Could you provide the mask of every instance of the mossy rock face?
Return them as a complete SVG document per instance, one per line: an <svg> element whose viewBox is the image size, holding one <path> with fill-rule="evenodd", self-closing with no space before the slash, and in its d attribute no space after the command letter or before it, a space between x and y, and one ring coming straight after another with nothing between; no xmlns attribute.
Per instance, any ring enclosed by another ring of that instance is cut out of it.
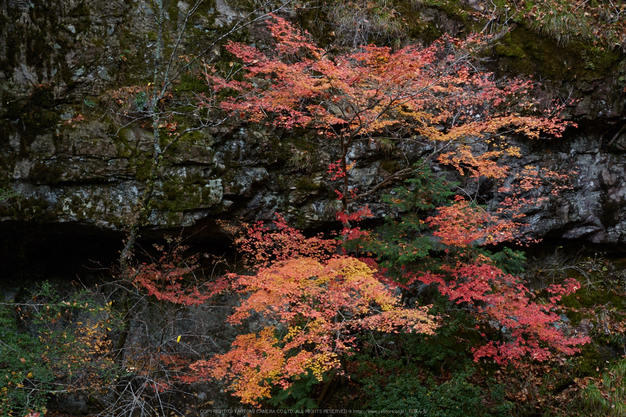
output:
<svg viewBox="0 0 626 417"><path fill-rule="evenodd" d="M569 106L564 113L564 117L589 120L617 118L626 110L620 71L626 62L626 55L619 50L606 48L577 41L573 41L563 46L558 45L555 40L541 36L520 24L501 39L494 49L494 59L497 64L497 73L525 77L532 76L552 98L558 97Z"/></svg>
<svg viewBox="0 0 626 417"><path fill-rule="evenodd" d="M179 163L189 164L212 165L214 161L214 155L215 151L212 148L214 140L212 136L206 133L198 131L186 136L177 143L175 147L173 147L171 155L168 159L171 164L181 164Z"/></svg>
<svg viewBox="0 0 626 417"><path fill-rule="evenodd" d="M201 184L186 184L183 186L176 181L172 181L164 182L160 187L158 193L163 193L163 199L155 201L155 206L161 210L176 212L183 212L189 210L206 209L216 206L222 202L223 192L222 181L218 179L216 180L209 180Z"/></svg>
<svg viewBox="0 0 626 417"><path fill-rule="evenodd" d="M556 41L539 36L534 32L522 26L519 26L505 35L495 47L495 51L498 55L500 68L505 71L517 74L533 75L556 81L575 82L591 82L603 79L616 69L623 56L619 50L608 50L576 41L564 46L557 45Z"/></svg>
<svg viewBox="0 0 626 417"><path fill-rule="evenodd" d="M321 187L321 182L319 181L319 177L302 177L297 180L295 185L297 189L303 191L307 191L313 193L317 192Z"/></svg>
<svg viewBox="0 0 626 417"><path fill-rule="evenodd" d="M49 218L116 226L127 221L128 210L152 178L154 153L150 119L141 119L136 123L119 111L126 103L137 116L147 117L151 106L135 92L118 108L112 91L122 87L136 86L147 92L154 79L157 28L152 2L144 0L78 1L69 3L54 0L44 3L9 2L0 14L0 34L6 41L6 55L0 59L0 180L3 185L24 191L24 201L48 201ZM158 188L153 205L155 224L172 224L195 216L223 214L244 216L248 220L271 217L275 211L283 212L303 226L333 221L337 204L327 170L328 162L338 160L336 143L325 142L308 131L282 131L265 126L243 124L231 130L223 126L191 132L169 148L157 173ZM615 115L623 104L605 82L621 63L621 55L572 43L564 49L519 24L494 50L501 73L535 74L542 79L551 79L553 92L573 86L585 94L577 108L588 117ZM445 33L462 36L485 25L472 19L473 2L428 0L418 2L398 1L374 3L372 10L397 11L377 18L399 20L407 32L381 42L395 47L419 41L427 43ZM187 24L187 31L171 64L179 70L189 57L206 49L205 60L230 70L230 58L214 39L229 28L228 20L255 4L248 0L205 1ZM385 177L419 158L418 148L371 150L360 147L355 155L356 164L351 179L364 191ZM153 108L181 110L166 121L178 124L177 132L165 131L159 136L163 147L178 133L195 126L193 93L211 93L211 89L193 72L184 72L172 86L172 95ZM338 38L330 35L335 28L312 8L281 15L318 31L312 31L329 49ZM175 37L192 2L165 2L163 35L168 42ZM602 200L596 205L612 209L600 220L617 233L623 229L619 197ZM269 45L266 32L255 26L227 38L263 47ZM365 202L381 217L386 213L379 196L373 195ZM170 42L162 52L163 62L156 64L157 73L165 66L173 47ZM584 222L582 208L577 218L554 222ZM29 218L45 217L40 209L30 211ZM215 111L208 122L217 122L222 115ZM605 92L607 104L597 100ZM199 62L191 69L200 70Z"/></svg>

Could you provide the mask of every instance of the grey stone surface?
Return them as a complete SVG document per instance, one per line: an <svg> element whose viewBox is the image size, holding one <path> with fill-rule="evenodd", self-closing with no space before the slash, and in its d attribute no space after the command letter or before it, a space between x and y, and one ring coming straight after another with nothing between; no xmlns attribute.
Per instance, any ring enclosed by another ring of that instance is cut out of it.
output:
<svg viewBox="0 0 626 417"><path fill-rule="evenodd" d="M128 224L135 205L146 188L154 146L150 123L144 125L111 113L112 91L122 86L145 85L154 79L157 25L154 4L143 0L78 2L74 0L54 0L47 2L4 1L0 11L0 186L17 191L21 196L0 204L0 219L56 223L80 223L118 231ZM164 155L164 163L157 175L147 226L157 229L188 226L201 219L242 217L246 221L271 219L278 211L299 227L317 227L334 221L338 203L327 170L328 163L338 159L337 147L310 136L245 125L231 132L223 126L194 132L182 139ZM625 132L620 128L626 123L625 96L617 68L612 72L582 79L546 80L546 95L575 97L579 100L565 109L565 115L584 124L584 129L569 129L564 138L541 144L522 142L523 159L510 162L514 174L527 164L578 174L572 176L572 188L555 197L548 194L545 205L528 210L529 234L536 237L548 236L608 243L625 242L626 212ZM365 192L396 170L430 153L432 146L403 139L390 151L367 141L355 145L347 157L355 164L349 178L359 192ZM239 1L206 1L189 23L180 45L180 55L204 49L218 33L239 17L245 8ZM165 4L164 17L166 36L174 40L192 3L180 1ZM363 200L378 218L388 213L379 196L389 187ZM436 11L424 8L419 14L434 20ZM485 191L485 202L490 204L489 192Z"/></svg>

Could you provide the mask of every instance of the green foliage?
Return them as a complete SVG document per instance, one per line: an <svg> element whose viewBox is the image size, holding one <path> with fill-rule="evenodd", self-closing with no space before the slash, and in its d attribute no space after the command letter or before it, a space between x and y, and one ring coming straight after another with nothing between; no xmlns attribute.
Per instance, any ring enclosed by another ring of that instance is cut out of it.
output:
<svg viewBox="0 0 626 417"><path fill-rule="evenodd" d="M475 326L475 319L465 311L454 306L444 297L435 295L431 314L447 312L446 318L435 334L426 336L415 334L386 334L374 333L359 336L361 352L348 359L358 370L351 376L357 381L361 391L356 397L360 399L356 405L360 408L378 410L419 410L417 415L456 416L475 415L475 411L488 401L492 415L505 415L510 406L504 399L503 387L481 381L476 375L470 347L478 343L471 329Z"/></svg>
<svg viewBox="0 0 626 417"><path fill-rule="evenodd" d="M504 391L501 386L483 387L473 384L471 379L475 372L471 366L453 375L450 379L439 384L431 376L427 381L423 381L412 373L404 372L394 375L385 386L381 386L375 378L370 379L366 389L371 393L371 400L368 405L369 410L416 410L422 415L442 417L463 417L477 414L477 410L481 410L480 416L509 416L513 405L504 400ZM488 408L484 407L488 402L492 406Z"/></svg>
<svg viewBox="0 0 626 417"><path fill-rule="evenodd" d="M383 197L383 201L394 204L395 208L401 212L411 213L416 214L421 211L430 210L446 202L448 198L455 194L451 190L456 184L435 176L429 168L422 162L418 162L413 177L405 181L408 186L394 189L395 195L387 195Z"/></svg>
<svg viewBox="0 0 626 417"><path fill-rule="evenodd" d="M135 97L134 101L134 105L135 107L138 111L142 111L146 109L149 103L150 99L145 91L140 91Z"/></svg>
<svg viewBox="0 0 626 417"><path fill-rule="evenodd" d="M477 344L476 334L470 330L476 326L475 319L464 310L459 308L437 293L434 297L434 303L431 314L446 314L446 319L439 329L436 334L425 338L413 347L412 351L418 362L428 366L431 371L436 372L446 368L452 372L456 372L473 362L471 356L471 347Z"/></svg>
<svg viewBox="0 0 626 417"><path fill-rule="evenodd" d="M458 372L473 363L471 355L472 342L476 342L474 334L470 331L475 325L475 321L472 316L462 309L456 308L446 299L439 295L434 295L434 304L430 311L431 314L448 313L445 320L433 335L426 336L414 334L398 334L388 335L380 334L364 336L362 342L363 346L362 353L354 358L355 362L366 364L364 370L372 364L381 369L380 374L399 371L406 367L414 367L416 373L421 373L417 368L429 373L452 372Z"/></svg>
<svg viewBox="0 0 626 417"><path fill-rule="evenodd" d="M318 408L318 404L311 398L314 391L321 383L311 371L297 378L288 389L275 389L268 402L271 405L282 409L299 410L309 410ZM323 382L328 382L328 375Z"/></svg>
<svg viewBox="0 0 626 417"><path fill-rule="evenodd" d="M430 227L423 220L436 208L447 204L454 194L453 189L457 184L437 176L426 166L422 163L417 163L413 178L406 180L407 185L393 190L393 194L383 196L383 201L391 205L392 209L399 214L395 217L388 217L384 225L377 230L377 237L366 242L359 242L363 249L376 254L380 265L388 270L395 278L397 269L401 267L409 267L418 265L423 268L431 269L437 266L439 262L436 257L428 257L433 252L445 249L431 237L425 230ZM504 247L496 251L476 247L471 250L490 258L495 262L495 266L510 274L518 274L523 272L526 259L523 252Z"/></svg>
<svg viewBox="0 0 626 417"><path fill-rule="evenodd" d="M413 264L426 258L431 250L436 249L436 243L430 236L423 233L427 226L423 223L423 219L428 212L445 203L453 194L452 189L456 184L434 175L424 163L417 163L413 177L405 181L406 186L395 188L392 194L383 196L383 201L389 204L398 213L397 217L388 216L384 225L377 232L377 238L366 242L360 242L364 249L377 255L379 263L393 274L394 268Z"/></svg>
<svg viewBox="0 0 626 417"><path fill-rule="evenodd" d="M5 415L24 415L31 411L44 411L47 398L47 391L51 390L54 374L41 359L45 351L37 337L26 332L20 332L15 315L8 306L1 306L0 311L0 357L0 414ZM36 390L34 384L30 381L36 381Z"/></svg>
<svg viewBox="0 0 626 417"><path fill-rule="evenodd" d="M518 275L524 272L524 266L527 260L525 254L521 251L516 251L506 247L494 253L487 251L483 253L494 261L496 266L508 274Z"/></svg>
<svg viewBox="0 0 626 417"><path fill-rule="evenodd" d="M17 193L12 190L9 190L0 188L0 202L10 198L18 195Z"/></svg>
<svg viewBox="0 0 626 417"><path fill-rule="evenodd" d="M95 300L94 294L87 291L81 291L64 298L47 282L43 282L25 303L5 303L0 305L0 415L12 416L22 416L32 411L45 412L47 399L52 395L61 395L72 392L95 392L111 378L114 367L112 361L107 357L108 347L106 332L113 329L110 305L102 305Z"/></svg>

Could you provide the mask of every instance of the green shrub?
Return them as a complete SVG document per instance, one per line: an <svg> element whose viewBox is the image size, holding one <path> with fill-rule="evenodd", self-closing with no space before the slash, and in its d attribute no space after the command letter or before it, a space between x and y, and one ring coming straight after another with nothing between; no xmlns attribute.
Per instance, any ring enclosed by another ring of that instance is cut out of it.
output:
<svg viewBox="0 0 626 417"><path fill-rule="evenodd" d="M86 291L77 292L68 297L62 297L49 283L45 282L24 303L0 303L0 416L23 416L32 411L45 412L48 399L52 395L60 395L78 392L88 395L96 391L112 377L113 361L108 357L109 349L106 333L113 328L110 304L97 303L94 293Z"/></svg>
<svg viewBox="0 0 626 417"><path fill-rule="evenodd" d="M472 415L491 416L509 416L513 405L504 400L504 390L498 386L489 389L473 384L470 380L475 370L469 367L464 370L453 375L451 379L438 385L432 377L426 381L422 381L414 374L407 372L392 377L386 385L382 386L372 380L366 389L372 393L369 407L373 410L392 410L396 411L404 410L408 411L413 410L414 415L421 415L441 417L464 417ZM491 404L487 409L486 404Z"/></svg>

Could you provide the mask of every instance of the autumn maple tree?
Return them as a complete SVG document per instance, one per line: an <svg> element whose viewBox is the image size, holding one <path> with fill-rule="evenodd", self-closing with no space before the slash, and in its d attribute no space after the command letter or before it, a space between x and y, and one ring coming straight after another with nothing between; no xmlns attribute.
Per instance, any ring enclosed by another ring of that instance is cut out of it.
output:
<svg viewBox="0 0 626 417"><path fill-rule="evenodd" d="M492 246L522 239L524 210L540 207L546 201L531 192L540 188L556 193L565 186L567 176L530 165L514 172L504 161L521 156L519 148L510 144L512 138L559 137L568 124L556 116L558 110L544 105L533 97L534 82L517 79L498 80L493 74L476 69L470 59L488 45L489 39L478 34L462 40L445 37L429 46L408 46L397 50L370 45L345 54L331 55L311 42L307 35L276 15L266 25L275 43L264 49L230 41L225 47L235 58L227 73L207 64L204 74L205 83L217 94L200 98L199 107L217 107L235 118L291 130L297 128L317 131L321 144L333 147L338 158L328 166L329 181L339 181L336 193L343 206L336 217L344 224L343 247L360 247L370 258L366 261L333 253L320 238L306 239L279 219L274 233L268 233L259 225L249 228L241 247L261 265L253 275L233 275L233 288L247 296L229 320L236 325L255 312L264 316L270 325L260 332L237 337L230 352L192 365L198 373L228 380L230 389L251 404L269 396L273 386L285 388L308 372L318 377L331 370L341 371L338 358L356 348L354 335L364 331L404 331L433 332L433 320L422 307L403 305L387 291L395 286L407 294L425 284L474 317L475 332L485 341L472 349L475 362L487 358L503 365L531 359L540 361L575 353L589 338L567 335L560 323L557 301L581 287L574 279L533 291L515 274L521 267L506 257L518 257L513 251L491 252ZM350 171L358 162L350 153L359 140L375 145L396 141L413 141L428 147L423 162L394 172L367 190L357 190L350 184ZM401 216L388 218L387 227L375 234L354 229L352 223L370 212L351 204L410 174L409 187L399 187L386 199ZM465 181L464 188L436 176L426 168L434 162L447 167ZM493 183L489 206L479 204L480 183ZM377 257L382 269L371 258Z"/></svg>
<svg viewBox="0 0 626 417"><path fill-rule="evenodd" d="M158 258L154 258L151 262L144 262L137 266L130 268L133 285L158 300L182 306L196 306L204 303L226 288L225 282L219 279L213 282L206 281L199 273L198 255L184 255L189 247L183 244L180 237L176 238L166 237L167 246L157 244L153 245L159 253Z"/></svg>
<svg viewBox="0 0 626 417"><path fill-rule="evenodd" d="M209 65L205 67L205 80L209 87L227 97L217 103L213 96L200 98L199 107L217 107L240 119L264 123L287 129L303 128L316 130L323 140L337 148L337 161L329 165L330 181L340 181L337 193L345 213L349 204L410 173L414 168L409 167L394 173L370 189L359 192L350 185L349 172L355 163L349 155L356 141L368 141L376 146L387 141L410 140L433 145L433 155L458 169L469 169L475 177L502 177L508 169L495 161L500 157L520 155L518 148L507 145L507 137L513 134L536 138L543 134L559 136L567 125L552 115L541 110L539 104L530 93L534 86L530 81L520 80L499 81L490 73L476 70L469 58L484 48L489 39L478 34L464 40L444 38L427 47L409 46L397 50L370 45L351 53L331 55L311 42L307 36L279 16L272 16L267 27L274 40L273 46L268 50L230 41L225 48L239 60L238 69L233 68L226 74ZM477 154L470 145L481 141L489 141L494 149Z"/></svg>
<svg viewBox="0 0 626 417"><path fill-rule="evenodd" d="M191 365L197 377L209 376L229 381L228 388L244 402L257 405L259 401L270 396L273 387L287 389L297 380L308 374L320 381L331 371L342 373L341 357L353 353L357 333L367 331L433 333L436 326L435 319L427 313L427 308L416 306L404 307L397 295L377 278L375 264L336 253L337 240L323 240L319 237L307 238L291 227L279 216L274 225L277 230L271 230L259 224L248 226L244 235L239 240L239 247L257 262L258 268L254 274L230 275L233 290L245 296L228 321L237 326L254 314L261 315L267 325L262 331L238 336L233 343L230 351L207 360L201 360Z"/></svg>

